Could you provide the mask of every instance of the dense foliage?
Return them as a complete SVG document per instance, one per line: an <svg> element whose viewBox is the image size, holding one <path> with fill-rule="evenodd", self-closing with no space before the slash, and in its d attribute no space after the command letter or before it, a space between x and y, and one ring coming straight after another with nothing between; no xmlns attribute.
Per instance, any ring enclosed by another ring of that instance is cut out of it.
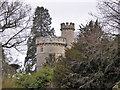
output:
<svg viewBox="0 0 120 90"><path fill-rule="evenodd" d="M32 72L33 67L35 67L36 59L36 45L35 41L36 37L43 36L43 37L48 36L54 36L54 30L55 29L51 28L50 24L51 26L51 18L49 14L48 10L43 7L40 7L38 6L35 11L33 19L33 25L31 29L31 34L32 32L31 38L30 36L27 43L28 47L27 56L26 56L24 64L26 73L31 72Z"/></svg>
<svg viewBox="0 0 120 90"><path fill-rule="evenodd" d="M85 26L80 26L80 34L77 43L74 43L72 48L71 49L67 49L65 53L65 58L61 58L59 59L54 71L53 83L54 83L56 87L78 88L112 88L115 83L119 80L120 80L120 60L119 62L120 57L118 55L118 50L117 45L118 47L117 37L115 38L111 38L103 32L101 27L100 26L96 20L95 24L92 20L90 23Z"/></svg>
<svg viewBox="0 0 120 90"><path fill-rule="evenodd" d="M42 65L44 66L48 66L52 68L54 68L57 60L57 58L55 58L55 54L49 54L48 58L47 56L46 58L46 62Z"/></svg>
<svg viewBox="0 0 120 90"><path fill-rule="evenodd" d="M97 16L100 20L103 25L108 27L105 28L105 30L106 30L113 33L113 34L117 32L118 36L117 35L118 43L118 52L120 52L120 0L100 0L99 2L98 0L98 4L97 8L98 6L99 15ZM120 53L118 54L119 56L120 54Z"/></svg>
<svg viewBox="0 0 120 90"><path fill-rule="evenodd" d="M31 35L28 39L27 43L28 47L27 56L26 56L24 65L25 67L25 74L21 73L18 73L12 76L9 75L5 76L4 74L2 84L3 84L3 88L32 88L41 89L49 87L56 88L77 88L81 89L82 88L103 88L108 89L113 87L116 83L116 81L119 89L120 87L120 75L120 35L107 34L103 31L101 26L100 25L96 19L96 22L91 21L87 24L84 26L85 25L80 25L79 34L77 41L78 42L73 43L73 45L71 48L67 48L65 52L65 57L59 57L56 61L55 54L50 54L46 59L46 63L44 64L44 68L38 72L36 72L32 73L34 67L36 63L36 46L35 41L36 37L54 36L54 29L50 27L51 23L51 18L48 12L48 10L43 7L37 7L34 14L33 21L33 25L31 29ZM108 25L108 27L113 29L115 30L119 30L120 23L119 22L119 13L120 15L118 8L120 6L120 2L118 2L118 0L113 1L111 0L108 2L104 1L100 2L98 6L100 11L100 14L102 18L102 24L104 25ZM5 63L3 63L3 68L4 72L8 74L10 71L13 75L13 69L8 65ZM22 39L18 42L14 44L9 46L7 44L15 37L20 35L16 35L9 39L7 43L5 43L3 47L7 47L11 48L15 45L19 45L19 43L23 42ZM13 25L15 23L15 28L17 24L15 19L15 22L11 18L10 21L13 21ZM13 64L11 66L18 67L17 65ZM21 5L18 2L18 4L16 2L17 6ZM2 32L5 30L2 26ZM22 24L18 19L18 23ZM7 6L7 4L5 1L5 6ZM25 13L25 18L27 14L28 13ZM21 32L23 31L19 31L18 34ZM27 25L26 28L28 28ZM5 58L5 56L2 57ZM14 72L15 73L16 68Z"/></svg>
<svg viewBox="0 0 120 90"><path fill-rule="evenodd" d="M13 77L10 76L4 77L3 84L3 88L36 88L37 90L49 87L49 85L50 85L53 73L53 69L52 69L49 67L44 67L42 70L36 73L31 74L33 75L30 74L26 74L18 73L12 76Z"/></svg>
<svg viewBox="0 0 120 90"><path fill-rule="evenodd" d="M20 78L17 79L16 84L23 88L37 88L38 89L45 88L49 85L52 78L52 73L53 75L52 70L50 67L45 67L39 72L35 73L31 75L27 74L24 74L20 76L21 75L17 76Z"/></svg>

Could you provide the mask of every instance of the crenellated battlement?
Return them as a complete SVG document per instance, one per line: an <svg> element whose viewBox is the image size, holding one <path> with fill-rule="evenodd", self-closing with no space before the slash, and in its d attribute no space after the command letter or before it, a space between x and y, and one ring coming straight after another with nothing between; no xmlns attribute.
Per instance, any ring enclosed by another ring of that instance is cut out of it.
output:
<svg viewBox="0 0 120 90"><path fill-rule="evenodd" d="M61 32L63 30L75 30L74 23L70 22L71 23L65 22L67 23L61 23L61 30L60 28Z"/></svg>
<svg viewBox="0 0 120 90"><path fill-rule="evenodd" d="M52 37L48 36L44 37L37 37L36 39L37 51L36 56L37 54L37 64L36 62L37 71L41 70L43 66L43 65L46 61L46 57L49 57L49 54L55 54L55 58L58 58L59 56L63 56L64 58L65 54L65 49L67 48L71 48L72 44L74 41L74 33L75 27L74 23L69 22L71 23L65 22L67 23L61 23L61 30L60 28L61 32L61 36L59 37L54 37L56 36Z"/></svg>
<svg viewBox="0 0 120 90"><path fill-rule="evenodd" d="M37 37L36 39L36 43L37 45L48 44L57 44L66 45L66 39L61 37L50 37L46 36L48 37Z"/></svg>

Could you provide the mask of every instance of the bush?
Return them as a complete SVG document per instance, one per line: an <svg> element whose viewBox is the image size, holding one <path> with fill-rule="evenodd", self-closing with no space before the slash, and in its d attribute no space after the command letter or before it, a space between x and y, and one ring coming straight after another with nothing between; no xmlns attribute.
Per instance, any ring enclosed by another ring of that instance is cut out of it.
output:
<svg viewBox="0 0 120 90"><path fill-rule="evenodd" d="M31 75L27 74L20 75L20 73L18 77L17 75L16 85L21 87L22 88L37 88L38 89L45 88L49 85L50 85L53 73L53 70L49 67L44 67L43 69L38 72Z"/></svg>
<svg viewBox="0 0 120 90"><path fill-rule="evenodd" d="M41 89L48 87L50 85L53 73L53 69L49 67L44 67L43 69L38 72L34 73L31 75L32 74L27 74L17 73L11 76L12 75L7 75L3 77L2 86L2 88L34 88L39 89L43 88Z"/></svg>

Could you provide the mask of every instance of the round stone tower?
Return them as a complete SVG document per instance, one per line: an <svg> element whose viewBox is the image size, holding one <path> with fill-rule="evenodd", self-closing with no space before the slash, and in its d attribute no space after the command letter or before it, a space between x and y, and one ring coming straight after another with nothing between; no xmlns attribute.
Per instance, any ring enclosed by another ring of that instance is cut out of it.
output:
<svg viewBox="0 0 120 90"><path fill-rule="evenodd" d="M37 52L36 51L37 59L37 64L36 62L37 71L41 70L43 66L43 65L46 61L46 57L47 57L51 54L55 54L56 59L57 57L62 55L63 57L64 55L66 46L68 48L70 48L72 44L70 44L74 42L74 32L75 28L74 27L74 23L69 23L71 24L65 23L67 24L63 23L61 25L61 37L47 37L49 36L43 37L38 37L36 38Z"/></svg>
<svg viewBox="0 0 120 90"><path fill-rule="evenodd" d="M70 23L70 25L67 21L65 25L65 23L61 23L61 30L60 28L61 32L61 37L65 38L66 39L67 47L71 47L71 45L74 41L74 29L75 31L74 23Z"/></svg>
<svg viewBox="0 0 120 90"><path fill-rule="evenodd" d="M36 62L37 71L41 70L43 66L43 65L46 61L46 57L50 56L48 55L51 54L55 54L56 59L57 57L62 55L63 57L64 55L66 44L66 39L59 37L38 37L36 38L37 52L37 64Z"/></svg>

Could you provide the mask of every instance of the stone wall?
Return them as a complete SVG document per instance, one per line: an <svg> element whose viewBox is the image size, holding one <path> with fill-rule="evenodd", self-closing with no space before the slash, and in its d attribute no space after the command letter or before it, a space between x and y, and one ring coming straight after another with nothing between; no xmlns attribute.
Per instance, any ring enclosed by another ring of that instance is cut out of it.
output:
<svg viewBox="0 0 120 90"><path fill-rule="evenodd" d="M74 27L74 23L62 23L61 26L61 37L47 37L49 36L45 37L37 37L36 39L37 51L36 56L37 54L37 61L36 65L37 67L37 71L41 70L43 65L46 61L46 57L48 57L50 53L51 54L55 54L55 56L56 58L61 55L64 56L66 46L68 48L70 48L72 44L74 41L74 32L75 28Z"/></svg>
<svg viewBox="0 0 120 90"><path fill-rule="evenodd" d="M74 41L74 31L72 30L67 31L69 30L67 30L65 30L61 32L61 37L66 38L66 40L67 46L71 46L71 45Z"/></svg>
<svg viewBox="0 0 120 90"><path fill-rule="evenodd" d="M56 58L61 55L64 56L65 49L66 45L66 39L62 38L52 37L54 38L46 37L40 37L36 39L37 47L37 62L36 67L37 65L37 71L41 70L43 65L46 61L47 60L45 60L47 56L48 58L49 54L55 54Z"/></svg>
<svg viewBox="0 0 120 90"><path fill-rule="evenodd" d="M66 44L66 39L65 38L57 37L50 37L46 36L48 37L37 37L36 40L36 44L41 44L50 43L54 43L52 44L57 43L62 44Z"/></svg>
<svg viewBox="0 0 120 90"><path fill-rule="evenodd" d="M74 29L75 31L74 23L70 23L70 25L67 21L66 23L62 23L61 26L61 30L60 28L61 32L61 37L65 38L66 40L67 46L70 47L71 47L71 45L74 41Z"/></svg>

